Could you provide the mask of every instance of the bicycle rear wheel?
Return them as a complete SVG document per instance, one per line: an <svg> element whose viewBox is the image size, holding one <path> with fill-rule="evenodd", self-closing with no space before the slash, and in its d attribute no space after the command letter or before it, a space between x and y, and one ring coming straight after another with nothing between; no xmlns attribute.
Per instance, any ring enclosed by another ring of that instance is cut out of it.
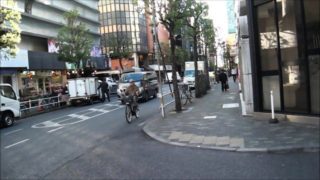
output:
<svg viewBox="0 0 320 180"><path fill-rule="evenodd" d="M126 105L125 114L127 123L130 124L132 121L132 114L130 105Z"/></svg>
<svg viewBox="0 0 320 180"><path fill-rule="evenodd" d="M186 105L188 100L187 95L186 93L181 93L181 97L180 100L181 98L181 103L184 105Z"/></svg>

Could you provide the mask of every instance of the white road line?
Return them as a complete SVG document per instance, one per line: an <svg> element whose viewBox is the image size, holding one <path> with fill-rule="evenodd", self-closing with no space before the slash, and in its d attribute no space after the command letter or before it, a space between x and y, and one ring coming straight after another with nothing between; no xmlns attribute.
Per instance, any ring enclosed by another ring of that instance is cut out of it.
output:
<svg viewBox="0 0 320 180"><path fill-rule="evenodd" d="M16 132L23 130L21 129L16 129L18 130L14 130L10 132L4 134L5 136L11 134L15 133Z"/></svg>
<svg viewBox="0 0 320 180"><path fill-rule="evenodd" d="M27 139L20 141L11 145L5 147L5 149L7 149L17 145L25 142L29 140L30 139Z"/></svg>
<svg viewBox="0 0 320 180"><path fill-rule="evenodd" d="M146 123L144 122L141 123L137 125L140 126L140 127L144 125Z"/></svg>
<svg viewBox="0 0 320 180"><path fill-rule="evenodd" d="M82 120L86 120L90 118L90 117L82 115L72 114L67 115L74 118L78 118Z"/></svg>
<svg viewBox="0 0 320 180"><path fill-rule="evenodd" d="M63 128L63 126L60 127L55 129L53 129L47 132L50 133L51 133Z"/></svg>
<svg viewBox="0 0 320 180"><path fill-rule="evenodd" d="M110 111L102 109L91 108L87 110L102 112L103 113L108 113Z"/></svg>
<svg viewBox="0 0 320 180"><path fill-rule="evenodd" d="M189 107L188 110L182 111L184 113L192 111L193 107Z"/></svg>
<svg viewBox="0 0 320 180"><path fill-rule="evenodd" d="M239 107L239 103L231 103L229 104L223 104L223 107L221 108L235 108Z"/></svg>
<svg viewBox="0 0 320 180"><path fill-rule="evenodd" d="M214 119L218 116L204 116L204 119Z"/></svg>

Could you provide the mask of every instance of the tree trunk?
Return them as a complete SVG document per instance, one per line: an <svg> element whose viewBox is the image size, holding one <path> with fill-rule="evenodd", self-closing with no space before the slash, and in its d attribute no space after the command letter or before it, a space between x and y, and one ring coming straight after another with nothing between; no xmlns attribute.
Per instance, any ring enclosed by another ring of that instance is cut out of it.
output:
<svg viewBox="0 0 320 180"><path fill-rule="evenodd" d="M172 34L174 33L170 33L170 37L171 51L172 72L173 87L175 100L175 108L177 112L181 112L182 109L181 104L180 95L178 86L177 82L176 69L177 65L175 59L175 40L173 35Z"/></svg>
<svg viewBox="0 0 320 180"><path fill-rule="evenodd" d="M193 43L194 59L195 75L195 96L196 98L200 98L201 96L200 85L198 71L198 63L197 65L198 59L197 44L198 44L197 40L197 36L198 35L194 34L193 39L194 42Z"/></svg>
<svg viewBox="0 0 320 180"><path fill-rule="evenodd" d="M204 68L205 73L206 85L206 90L209 90L211 88L209 78L208 63L207 48L207 44L205 47L205 63L204 61L205 65L204 63L205 67L204 66L205 70Z"/></svg>
<svg viewBox="0 0 320 180"><path fill-rule="evenodd" d="M119 57L118 61L119 59L119 63L121 70L125 69L123 67L122 61L123 57Z"/></svg>

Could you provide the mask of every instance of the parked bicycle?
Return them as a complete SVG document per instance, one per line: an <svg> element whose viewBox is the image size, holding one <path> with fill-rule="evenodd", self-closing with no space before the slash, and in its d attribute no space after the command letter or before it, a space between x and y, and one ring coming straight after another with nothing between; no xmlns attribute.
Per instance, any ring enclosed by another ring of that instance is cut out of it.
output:
<svg viewBox="0 0 320 180"><path fill-rule="evenodd" d="M185 105L189 102L190 103L192 103L192 98L193 98L192 94L191 89L188 84L179 84L179 85L181 92L180 99L181 97L181 102L184 106Z"/></svg>

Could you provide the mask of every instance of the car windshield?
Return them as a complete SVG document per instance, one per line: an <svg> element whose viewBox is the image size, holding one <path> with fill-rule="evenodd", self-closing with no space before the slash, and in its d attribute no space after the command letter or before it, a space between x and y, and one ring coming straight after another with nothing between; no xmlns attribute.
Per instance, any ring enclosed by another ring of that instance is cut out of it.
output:
<svg viewBox="0 0 320 180"><path fill-rule="evenodd" d="M194 77L194 70L186 70L185 73L185 77Z"/></svg>
<svg viewBox="0 0 320 180"><path fill-rule="evenodd" d="M130 79L131 79L136 82L139 81L141 81L143 78L143 74L137 73L132 73L128 74L123 74L121 77L120 82L123 83L128 83Z"/></svg>

